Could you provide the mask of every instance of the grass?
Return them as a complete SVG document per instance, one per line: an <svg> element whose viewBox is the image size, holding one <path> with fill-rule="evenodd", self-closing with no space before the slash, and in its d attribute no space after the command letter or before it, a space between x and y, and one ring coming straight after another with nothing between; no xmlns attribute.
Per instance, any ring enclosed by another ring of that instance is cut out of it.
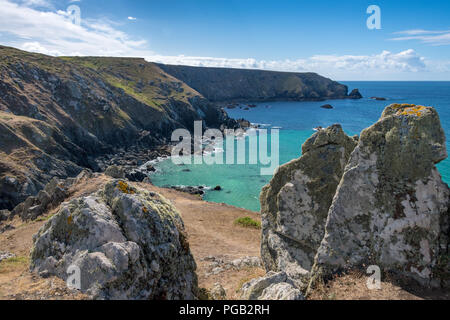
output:
<svg viewBox="0 0 450 320"><path fill-rule="evenodd" d="M7 272L8 272L15 269L20 267L24 267L28 266L29 262L29 257L20 256L18 257L14 257L7 259L4 260L0 262L0 273Z"/></svg>
<svg viewBox="0 0 450 320"><path fill-rule="evenodd" d="M249 217L242 217L235 220L235 224L243 227L248 228L261 229L261 222L255 220Z"/></svg>

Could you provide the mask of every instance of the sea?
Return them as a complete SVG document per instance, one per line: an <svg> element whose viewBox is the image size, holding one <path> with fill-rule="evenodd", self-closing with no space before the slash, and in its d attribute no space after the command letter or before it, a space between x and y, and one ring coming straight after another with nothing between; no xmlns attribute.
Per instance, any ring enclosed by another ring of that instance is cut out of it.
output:
<svg viewBox="0 0 450 320"><path fill-rule="evenodd" d="M336 123L341 124L345 132L350 135L360 134L362 130L374 124L380 117L382 112L387 105L394 103L409 103L434 107L438 111L442 126L447 136L447 148L450 153L450 82L340 82L347 85L350 90L357 88L365 98L358 100L332 100L316 102L283 102L245 103L257 106L248 110L244 108L227 109L229 116L236 119L244 118L268 131L269 155L272 130L277 129L279 137L279 161L280 165L288 162L301 156L301 146L314 132L314 128L321 127L325 128ZM260 210L259 195L262 187L268 183L272 177L268 175L261 175L261 167L268 167L262 164L250 164L248 152L249 148L247 140L247 159L246 164L222 164L192 164L179 165L168 159L154 163L157 170L150 178L155 185L163 187L174 186L202 186L206 192L203 198L207 201L224 203L257 212ZM437 165L444 181L450 185L450 159L446 159ZM208 155L212 157L222 156L226 159L227 147L218 145L214 154ZM325 104L331 104L335 109L323 109L319 107ZM373 100L369 97L384 97L386 101ZM217 186L221 186L220 192L213 189ZM235 149L235 158L237 153Z"/></svg>

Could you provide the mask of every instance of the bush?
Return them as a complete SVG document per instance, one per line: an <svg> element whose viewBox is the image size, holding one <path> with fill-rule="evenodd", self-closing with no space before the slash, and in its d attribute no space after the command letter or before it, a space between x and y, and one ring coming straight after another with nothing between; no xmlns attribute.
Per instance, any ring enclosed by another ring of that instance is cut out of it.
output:
<svg viewBox="0 0 450 320"><path fill-rule="evenodd" d="M261 223L249 217L241 217L243 218L238 218L235 222L236 225L239 225L243 227L250 228L261 229Z"/></svg>

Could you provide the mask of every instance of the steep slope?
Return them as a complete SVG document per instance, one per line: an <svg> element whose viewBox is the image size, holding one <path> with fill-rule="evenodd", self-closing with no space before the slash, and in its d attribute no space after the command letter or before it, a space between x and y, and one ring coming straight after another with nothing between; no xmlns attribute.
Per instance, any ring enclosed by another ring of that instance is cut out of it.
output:
<svg viewBox="0 0 450 320"><path fill-rule="evenodd" d="M347 98L360 98L356 95L348 95L348 87L314 73L296 73L222 68L215 68L197 67L157 64L161 69L192 87L208 99L215 102L244 101L260 101L283 100L305 101L310 100L340 99Z"/></svg>
<svg viewBox="0 0 450 320"><path fill-rule="evenodd" d="M132 146L148 148L165 143L173 130L177 128L192 128L194 120L204 120L208 126L219 127L228 117L187 85L167 74L158 67L141 59L123 58L58 58L25 52L12 48L0 46L0 209L10 209L38 191L55 175L62 178L75 175L84 167L96 169L95 156L113 152L119 148L127 149Z"/></svg>

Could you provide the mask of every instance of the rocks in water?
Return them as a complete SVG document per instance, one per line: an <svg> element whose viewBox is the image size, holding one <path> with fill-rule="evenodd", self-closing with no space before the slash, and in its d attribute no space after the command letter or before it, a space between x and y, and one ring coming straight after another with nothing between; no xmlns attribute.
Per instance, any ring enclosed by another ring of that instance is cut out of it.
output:
<svg viewBox="0 0 450 320"><path fill-rule="evenodd" d="M360 268L370 265L378 265L383 272L392 272L405 278L414 279L424 286L449 288L450 265L449 258L449 225L450 191L434 165L447 157L445 137L436 109L429 107L393 104L387 107L378 122L363 131L356 148L350 158L328 214L325 236L318 250L314 272L314 278L325 278L340 270Z"/></svg>
<svg viewBox="0 0 450 320"><path fill-rule="evenodd" d="M214 301L215 300L226 300L227 294L226 296L226 292L222 285L219 283L215 283L213 287L210 291L210 294Z"/></svg>
<svg viewBox="0 0 450 320"><path fill-rule="evenodd" d="M333 109L333 106L329 104L324 104L326 105L322 105L321 108L326 109Z"/></svg>
<svg viewBox="0 0 450 320"><path fill-rule="evenodd" d="M261 259L258 257L245 257L233 260L229 260L219 257L211 256L206 257L202 260L209 262L205 276L216 275L228 270L240 270L250 268L257 268L261 267Z"/></svg>
<svg viewBox="0 0 450 320"><path fill-rule="evenodd" d="M203 187L187 186L173 186L170 188L175 190L193 195L198 195L202 196L205 193L203 189L204 189Z"/></svg>
<svg viewBox="0 0 450 320"><path fill-rule="evenodd" d="M298 288L296 288L285 272L278 272L278 273L271 271L263 277L251 280L251 281L244 284L241 289L241 298L245 300L304 300L304 297Z"/></svg>
<svg viewBox="0 0 450 320"><path fill-rule="evenodd" d="M37 273L56 276L65 280L68 278L67 269L71 266L77 266L81 273L81 291L96 299L195 299L197 292L196 264L190 252L182 219L174 207L160 195L132 187L122 180L116 180L107 184L103 190L89 196L76 199L64 204L56 215L45 224L34 237L30 269Z"/></svg>
<svg viewBox="0 0 450 320"><path fill-rule="evenodd" d="M10 216L13 217L17 215L25 221L34 220L45 213L50 208L56 207L66 199L69 195L68 191L71 186L78 183L83 180L91 178L94 174L88 169L84 170L75 178L62 179L54 178L35 196L30 196L23 202L14 208Z"/></svg>
<svg viewBox="0 0 450 320"><path fill-rule="evenodd" d="M359 91L358 89L353 89L349 95L348 94L348 98L353 99L362 99L363 97Z"/></svg>
<svg viewBox="0 0 450 320"><path fill-rule="evenodd" d="M383 97L370 97L370 99L380 101L386 101L387 99Z"/></svg>
<svg viewBox="0 0 450 320"><path fill-rule="evenodd" d="M217 186L212 190L217 191L221 191L222 189L222 187L218 185L219 186Z"/></svg>
<svg viewBox="0 0 450 320"><path fill-rule="evenodd" d="M319 131L306 141L302 147L302 157L280 167L268 185L263 188L260 198L261 202L262 232L261 255L266 271L286 271L289 276L302 278L312 267L316 253L324 234L328 210L350 155L356 145L355 141L344 133L341 126L337 124Z"/></svg>
<svg viewBox="0 0 450 320"><path fill-rule="evenodd" d="M0 262L2 262L4 260L10 259L15 257L16 255L12 253L8 252L4 252L0 251Z"/></svg>
<svg viewBox="0 0 450 320"><path fill-rule="evenodd" d="M104 171L105 175L109 176L115 179L125 179L125 172L124 168L116 165L111 165Z"/></svg>

